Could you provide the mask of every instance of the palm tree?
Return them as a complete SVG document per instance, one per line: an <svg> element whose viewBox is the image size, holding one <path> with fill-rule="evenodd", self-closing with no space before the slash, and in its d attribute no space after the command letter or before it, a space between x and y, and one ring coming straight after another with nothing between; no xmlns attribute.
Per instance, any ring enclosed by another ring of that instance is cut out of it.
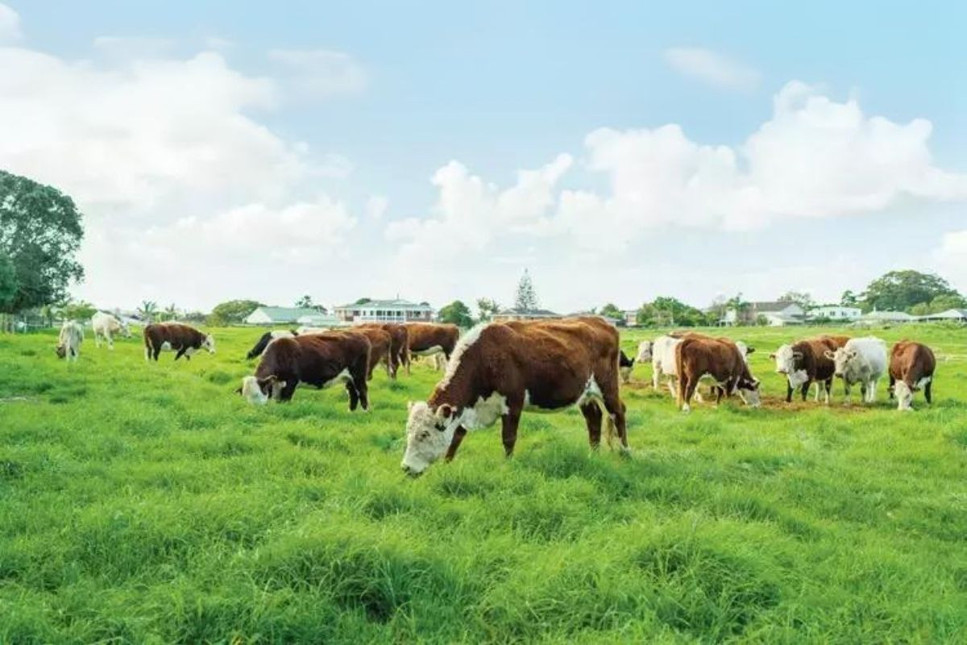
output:
<svg viewBox="0 0 967 645"><path fill-rule="evenodd" d="M142 301L141 305L138 309L139 316L147 323L152 322L153 317L157 312L157 304L153 301L146 301Z"/></svg>
<svg viewBox="0 0 967 645"><path fill-rule="evenodd" d="M171 303L164 311L164 315L166 320L173 320L177 318L177 310L175 304Z"/></svg>

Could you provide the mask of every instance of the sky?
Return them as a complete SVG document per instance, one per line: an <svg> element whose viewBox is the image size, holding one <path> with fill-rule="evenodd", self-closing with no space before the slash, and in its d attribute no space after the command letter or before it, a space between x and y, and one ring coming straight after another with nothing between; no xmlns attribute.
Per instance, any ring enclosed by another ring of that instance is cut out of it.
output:
<svg viewBox="0 0 967 645"><path fill-rule="evenodd" d="M740 293L748 300L768 300L794 289L831 302L893 268L937 272L967 293L967 51L961 43L967 7L947 2L896 3L638 2L317 2L0 0L0 168L56 187L73 197L84 214L85 238L80 255L87 277L71 294L105 308L132 308L145 299L201 311L235 297L288 306L305 293L326 306L369 297L401 297L436 305L487 297L509 307L522 272L529 270L542 306L564 313L612 303L631 309L664 294L699 306Z"/></svg>

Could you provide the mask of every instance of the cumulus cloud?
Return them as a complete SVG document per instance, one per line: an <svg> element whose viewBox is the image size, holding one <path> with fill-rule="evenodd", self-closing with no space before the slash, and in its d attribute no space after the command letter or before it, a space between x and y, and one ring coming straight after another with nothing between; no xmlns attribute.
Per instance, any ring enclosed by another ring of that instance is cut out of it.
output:
<svg viewBox="0 0 967 645"><path fill-rule="evenodd" d="M11 8L7 4L0 3L0 44L16 42L22 38L19 15Z"/></svg>
<svg viewBox="0 0 967 645"><path fill-rule="evenodd" d="M724 55L707 49L691 47L675 47L664 50L663 55L666 63L677 72L696 79L715 87L739 90L751 90L759 85L760 75L758 71L731 59Z"/></svg>
<svg viewBox="0 0 967 645"><path fill-rule="evenodd" d="M945 276L960 292L967 292L967 230L944 233L940 247L934 254L934 261L941 274Z"/></svg>
<svg viewBox="0 0 967 645"><path fill-rule="evenodd" d="M383 217L389 205L389 200L383 196L375 195L368 198L365 210L367 219L371 221L380 221Z"/></svg>
<svg viewBox="0 0 967 645"><path fill-rule="evenodd" d="M365 89L368 81L366 72L361 65L346 53L326 50L286 50L278 49L268 52L269 59L279 65L284 71L285 82L302 97L314 99L325 98L336 95L357 93Z"/></svg>

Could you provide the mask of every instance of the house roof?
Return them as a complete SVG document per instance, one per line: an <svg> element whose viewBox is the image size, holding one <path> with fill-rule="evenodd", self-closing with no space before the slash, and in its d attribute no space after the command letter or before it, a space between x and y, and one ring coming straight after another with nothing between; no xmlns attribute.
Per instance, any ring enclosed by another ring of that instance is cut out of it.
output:
<svg viewBox="0 0 967 645"><path fill-rule="evenodd" d="M759 313L779 312L791 306L799 307L798 303L785 301L763 301L759 302L750 302L749 304L752 311Z"/></svg>
<svg viewBox="0 0 967 645"><path fill-rule="evenodd" d="M865 320L876 320L899 321L911 321L916 319L916 317L901 311L872 311L861 317Z"/></svg>
<svg viewBox="0 0 967 645"><path fill-rule="evenodd" d="M319 315L319 311L315 309L294 307L290 308L284 307L273 307L263 306L255 309L252 313L261 312L274 322L296 322L301 316Z"/></svg>
<svg viewBox="0 0 967 645"><path fill-rule="evenodd" d="M433 310L431 306L424 304L420 304L401 299L386 299L384 300L370 300L364 303L352 303L341 305L334 308L339 309L351 309L364 307L368 308L383 309L404 309Z"/></svg>
<svg viewBox="0 0 967 645"><path fill-rule="evenodd" d="M538 318L557 318L564 317L560 314L544 309L522 309L511 308L502 310L495 315L500 316L514 316Z"/></svg>
<svg viewBox="0 0 967 645"><path fill-rule="evenodd" d="M942 312L920 316L918 317L923 320L932 319L950 319L954 320L967 319L967 310L954 309L950 309Z"/></svg>

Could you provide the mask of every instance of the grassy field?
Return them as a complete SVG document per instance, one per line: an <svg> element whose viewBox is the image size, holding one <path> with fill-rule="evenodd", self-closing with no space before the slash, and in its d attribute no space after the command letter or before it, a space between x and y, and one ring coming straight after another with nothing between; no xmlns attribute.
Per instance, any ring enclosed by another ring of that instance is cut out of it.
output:
<svg viewBox="0 0 967 645"><path fill-rule="evenodd" d="M454 463L437 465L413 481L400 472L407 400L425 399L439 375L425 367L394 383L378 370L371 385L371 412L349 413L343 389L299 390L291 404L251 408L232 392L255 364L242 358L258 332L215 329L219 353L172 363L173 353L146 365L139 340L120 341L114 351L96 350L89 334L75 366L55 359L53 335L0 336L0 642L543 642L962 642L967 632L967 331L921 326L876 332L890 342L909 336L934 346L939 362L932 409L916 394L914 413L898 413L886 403L884 384L876 407L842 406L842 385L836 383L834 405L782 403L786 387L766 356L780 343L817 330L740 329L733 335L754 344L753 373L763 380L765 406L751 411L735 399L718 408L697 404L689 416L677 411L667 393L650 389L650 367L635 367L635 383L625 388L632 456L589 452L583 419L576 410L549 415L524 414L515 458L505 461L497 428L469 435ZM644 333L623 335L628 351Z"/></svg>

